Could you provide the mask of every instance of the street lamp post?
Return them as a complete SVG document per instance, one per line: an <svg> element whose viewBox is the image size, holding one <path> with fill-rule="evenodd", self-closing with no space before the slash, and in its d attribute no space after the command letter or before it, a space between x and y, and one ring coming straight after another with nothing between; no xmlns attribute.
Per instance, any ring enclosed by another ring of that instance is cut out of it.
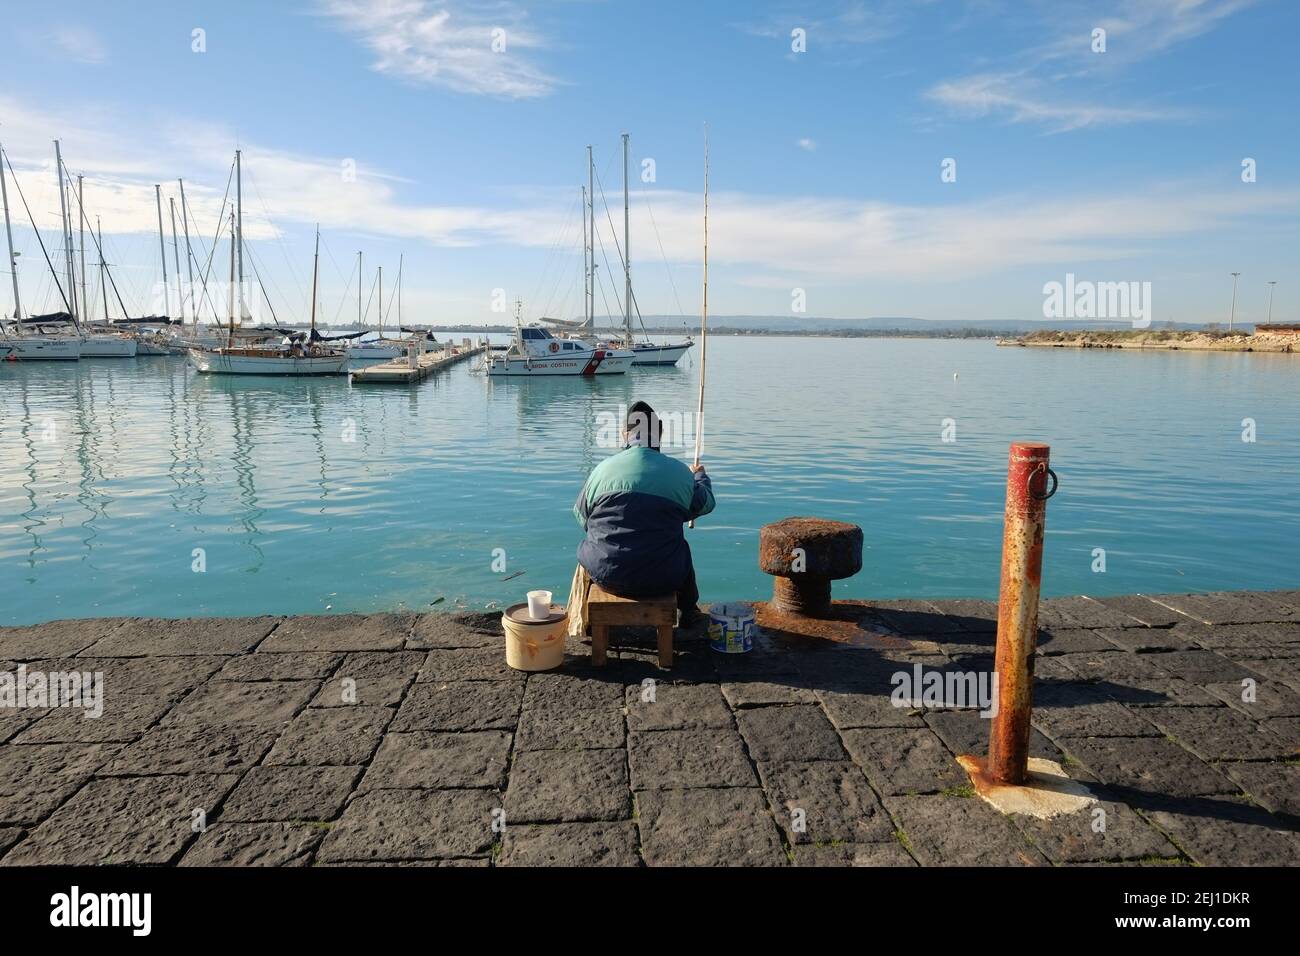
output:
<svg viewBox="0 0 1300 956"><path fill-rule="evenodd" d="M1229 322L1229 331L1232 331L1235 318L1235 302L1237 290L1237 283L1240 272L1231 272L1234 279L1232 299Z"/></svg>

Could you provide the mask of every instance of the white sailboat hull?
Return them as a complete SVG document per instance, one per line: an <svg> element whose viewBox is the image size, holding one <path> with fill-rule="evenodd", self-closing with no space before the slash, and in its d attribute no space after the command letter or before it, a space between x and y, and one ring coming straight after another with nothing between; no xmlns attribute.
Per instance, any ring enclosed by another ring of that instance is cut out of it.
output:
<svg viewBox="0 0 1300 956"><path fill-rule="evenodd" d="M41 337L16 338L0 341L0 353L9 352L3 357L21 361L75 361L81 358L81 344L78 338Z"/></svg>
<svg viewBox="0 0 1300 956"><path fill-rule="evenodd" d="M114 335L99 335L91 334L82 339L80 346L80 354L82 358L122 358L135 357L137 353L137 345L136 340L127 337Z"/></svg>
<svg viewBox="0 0 1300 956"><path fill-rule="evenodd" d="M351 347L347 349L349 361L388 361L406 355L406 349L403 345L383 343L368 343Z"/></svg>
<svg viewBox="0 0 1300 956"><path fill-rule="evenodd" d="M635 355L633 366L671 366L676 364L682 356L694 345L690 342L674 345L655 345L651 344L635 345L633 349Z"/></svg>
<svg viewBox="0 0 1300 956"><path fill-rule="evenodd" d="M348 361L347 354L332 356L294 356L287 354L276 356L229 355L217 350L191 349L188 354L189 364L199 373L220 374L300 376L342 375L346 373Z"/></svg>

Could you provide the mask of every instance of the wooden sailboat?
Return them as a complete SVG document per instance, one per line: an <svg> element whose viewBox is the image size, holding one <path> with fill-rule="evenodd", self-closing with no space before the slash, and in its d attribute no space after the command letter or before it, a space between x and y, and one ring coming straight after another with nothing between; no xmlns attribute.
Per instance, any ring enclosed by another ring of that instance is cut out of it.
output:
<svg viewBox="0 0 1300 956"><path fill-rule="evenodd" d="M278 345L254 346L235 346L236 325L235 317L237 310L243 316L242 225L242 195L240 153L236 151L236 211L232 214L231 231L231 305L226 344L217 348L195 347L188 350L188 361L198 372L221 374L309 376L346 374L348 360L347 352L321 343L316 328L317 290L319 267L319 226L316 233L313 267L310 332L305 341L297 339Z"/></svg>

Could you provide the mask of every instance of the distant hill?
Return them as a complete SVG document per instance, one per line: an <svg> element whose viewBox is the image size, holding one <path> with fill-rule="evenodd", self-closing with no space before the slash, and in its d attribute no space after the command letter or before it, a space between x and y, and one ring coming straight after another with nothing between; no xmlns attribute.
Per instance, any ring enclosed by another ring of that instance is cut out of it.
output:
<svg viewBox="0 0 1300 956"><path fill-rule="evenodd" d="M1122 330L1132 328L1129 322L1052 320L1019 320L1015 319L972 321L923 319L903 316L842 319L823 317L784 315L716 315L709 318L710 328L751 331L798 333L866 333L892 331L941 334L947 331L982 329L1012 332L1027 332L1044 329L1099 330ZM642 319L647 328L680 329L684 323L688 328L698 326L699 316L646 315ZM1201 329L1203 325L1194 323L1152 323L1162 328L1185 329ZM620 321L616 319L596 320L601 324L614 324Z"/></svg>

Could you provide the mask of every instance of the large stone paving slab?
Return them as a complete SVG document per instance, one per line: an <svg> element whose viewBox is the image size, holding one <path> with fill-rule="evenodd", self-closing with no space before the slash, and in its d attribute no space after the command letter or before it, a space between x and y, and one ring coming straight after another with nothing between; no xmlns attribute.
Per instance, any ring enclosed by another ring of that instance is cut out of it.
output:
<svg viewBox="0 0 1300 956"><path fill-rule="evenodd" d="M857 729L844 731L844 741L855 762L862 767L870 781L880 792L889 794L934 793L968 785L968 779L950 752L933 732L927 729Z"/></svg>
<svg viewBox="0 0 1300 956"><path fill-rule="evenodd" d="M842 760L847 758L838 734L820 707L809 705L796 705L741 710L736 716L739 727L753 758L761 762L793 762L815 760Z"/></svg>
<svg viewBox="0 0 1300 956"><path fill-rule="evenodd" d="M97 779L89 782L3 858L6 865L84 865L107 864L165 865L177 862L183 850L197 835L194 829L195 811L211 814L239 778L232 774Z"/></svg>
<svg viewBox="0 0 1300 956"><path fill-rule="evenodd" d="M326 821L337 817L364 768L343 766L260 766L250 769L227 799L221 811L221 822Z"/></svg>
<svg viewBox="0 0 1300 956"><path fill-rule="evenodd" d="M976 797L938 796L902 796L887 798L886 806L898 820L904 845L924 866L1024 866L1047 865L1047 859L1007 818Z"/></svg>
<svg viewBox="0 0 1300 956"><path fill-rule="evenodd" d="M612 822L583 822L548 824L508 824L505 830L499 866L567 866L572 867L639 866L641 862L638 850L637 828L633 822L624 820Z"/></svg>
<svg viewBox="0 0 1300 956"><path fill-rule="evenodd" d="M659 683L649 687L631 685L626 688L627 719L629 731L718 728L730 729L735 726L730 709L717 684L683 684Z"/></svg>
<svg viewBox="0 0 1300 956"><path fill-rule="evenodd" d="M924 725L921 710L910 706L896 706L889 685L876 685L838 690L817 690L816 694L832 723L841 731L856 728L891 728L907 727L918 728Z"/></svg>
<svg viewBox="0 0 1300 956"><path fill-rule="evenodd" d="M288 722L303 708L320 685L315 681L245 682L212 680L205 684L170 710L162 721L162 725L197 724L215 728L227 728L239 726L274 727Z"/></svg>
<svg viewBox="0 0 1300 956"><path fill-rule="evenodd" d="M1121 613L1153 628L1165 627L1190 620L1184 615L1141 595L1090 598L1098 603L1110 609Z"/></svg>
<svg viewBox="0 0 1300 956"><path fill-rule="evenodd" d="M155 774L240 773L258 762L275 741L275 733L244 728L231 729L215 728L193 723L149 729L135 741L124 746L98 773L102 776L131 776Z"/></svg>
<svg viewBox="0 0 1300 956"><path fill-rule="evenodd" d="M413 614L340 614L295 617L284 620L257 649L263 652L341 651L373 651L396 650L403 648L415 622Z"/></svg>
<svg viewBox="0 0 1300 956"><path fill-rule="evenodd" d="M304 765L311 766L334 765L361 765L368 762L378 747L385 728L394 715L390 708L354 706L333 708L309 708L299 713L280 735L263 762L268 765Z"/></svg>
<svg viewBox="0 0 1300 956"><path fill-rule="evenodd" d="M172 705L170 700L152 695L106 695L103 702L103 714L97 718L88 716L89 712L80 708L57 708L52 710L13 739L14 744L127 742L136 739L164 715Z"/></svg>
<svg viewBox="0 0 1300 956"><path fill-rule="evenodd" d="M522 680L526 677L523 672L512 670L506 663L503 649L498 647L473 647L467 648L437 649L430 651L417 678L419 682L439 682L473 680Z"/></svg>
<svg viewBox="0 0 1300 956"><path fill-rule="evenodd" d="M333 707L361 705L374 706L397 706L421 667L425 656L422 652L401 651L397 652L358 652L348 654L321 688L312 703L316 707Z"/></svg>
<svg viewBox="0 0 1300 956"><path fill-rule="evenodd" d="M0 627L0 659L15 661L28 661L75 655L111 634L129 619L118 618L59 620L27 627Z"/></svg>
<svg viewBox="0 0 1300 956"><path fill-rule="evenodd" d="M99 767L111 759L118 749L115 745L91 744L51 744L47 745L0 746L0 824L33 823L42 820L83 785Z"/></svg>
<svg viewBox="0 0 1300 956"><path fill-rule="evenodd" d="M1214 798L1191 800L1172 800L1151 807L1143 811L1153 824L1164 832L1196 862L1206 866L1279 865L1300 866L1300 835L1284 827L1280 820L1263 810L1235 799Z"/></svg>
<svg viewBox="0 0 1300 956"><path fill-rule="evenodd" d="M753 866L786 865L788 860L762 791L756 788L728 788L644 791L637 795L638 821L642 842L643 858L648 865L690 866Z"/></svg>
<svg viewBox="0 0 1300 956"><path fill-rule="evenodd" d="M1237 762L1220 764L1218 769L1238 784L1251 801L1277 815L1289 815L1296 821L1300 821L1300 764L1277 761L1264 762Z"/></svg>
<svg viewBox="0 0 1300 956"><path fill-rule="evenodd" d="M1117 787L1126 787L1147 795L1156 794L1183 796L1235 793L1238 788L1222 774L1176 743L1165 738L1139 737L1135 738L1069 738L1062 742L1064 749L1102 781Z"/></svg>
<svg viewBox="0 0 1300 956"><path fill-rule="evenodd" d="M789 844L869 843L894 840L894 826L860 768L850 762L819 761L803 763L760 764L760 774L778 823L785 832Z"/></svg>
<svg viewBox="0 0 1300 956"><path fill-rule="evenodd" d="M1259 723L1225 706L1218 708L1185 708L1169 707L1149 710L1149 719L1166 734L1206 761L1285 758L1294 752L1296 742L1285 740L1267 730Z"/></svg>
<svg viewBox="0 0 1300 956"><path fill-rule="evenodd" d="M328 832L322 825L283 823L222 823L211 826L185 854L179 866L230 866L251 867L306 866L312 853Z"/></svg>
<svg viewBox="0 0 1300 956"><path fill-rule="evenodd" d="M362 790L389 789L505 788L512 734L500 731L434 733L428 732L390 733L386 735L362 782Z"/></svg>
<svg viewBox="0 0 1300 956"><path fill-rule="evenodd" d="M217 675L218 680L251 681L318 680L327 677L337 666L344 655L337 653L312 651L297 653L254 653L226 659L225 663Z"/></svg>
<svg viewBox="0 0 1300 956"><path fill-rule="evenodd" d="M621 750L548 750L517 754L511 769L509 787L505 794L506 824L625 820L631 817L632 803L628 780L627 755Z"/></svg>
<svg viewBox="0 0 1300 956"><path fill-rule="evenodd" d="M523 694L523 685L516 681L455 681L416 684L407 693L391 726L392 731L450 731L498 729L513 730L517 725Z"/></svg>
<svg viewBox="0 0 1300 956"><path fill-rule="evenodd" d="M127 657L232 655L245 653L263 641L281 619L272 617L214 618L185 619L133 618L125 621L79 654L86 657Z"/></svg>
<svg viewBox="0 0 1300 956"><path fill-rule="evenodd" d="M711 787L751 787L757 785L758 779L745 751L742 739L733 729L651 731L633 734L629 736L628 755L633 790L652 790Z"/></svg>
<svg viewBox="0 0 1300 956"><path fill-rule="evenodd" d="M895 840L887 843L851 844L830 844L824 845L804 844L794 847L794 865L800 867L914 867L918 864L902 845Z"/></svg>
<svg viewBox="0 0 1300 956"><path fill-rule="evenodd" d="M163 699L176 699L200 685L232 658L225 656L157 656L136 658L69 658L37 661L28 665L28 669L49 672L77 672L101 675L104 696L106 701L116 697L150 695Z"/></svg>
<svg viewBox="0 0 1300 956"><path fill-rule="evenodd" d="M419 616L406 643L407 649L460 648L496 648L503 652L505 639L499 615L427 613Z"/></svg>
<svg viewBox="0 0 1300 956"><path fill-rule="evenodd" d="M1055 863L1075 863L1179 858L1179 851L1161 832L1126 804L1113 799L1107 799L1109 792L1103 785L1091 788L1098 802L1074 813L1043 820L1021 815L1010 817L1011 821L1044 853Z"/></svg>
<svg viewBox="0 0 1300 956"><path fill-rule="evenodd" d="M379 790L358 795L349 803L342 816L331 828L316 855L317 862L430 860L485 855L497 840L499 834L492 829L499 820L502 807L500 795L489 790L467 789L451 790Z"/></svg>
<svg viewBox="0 0 1300 956"><path fill-rule="evenodd" d="M531 710L525 706L518 727L516 746L518 752L554 749L610 749L624 746L626 736L625 719L621 710L582 710L569 712L541 710Z"/></svg>

